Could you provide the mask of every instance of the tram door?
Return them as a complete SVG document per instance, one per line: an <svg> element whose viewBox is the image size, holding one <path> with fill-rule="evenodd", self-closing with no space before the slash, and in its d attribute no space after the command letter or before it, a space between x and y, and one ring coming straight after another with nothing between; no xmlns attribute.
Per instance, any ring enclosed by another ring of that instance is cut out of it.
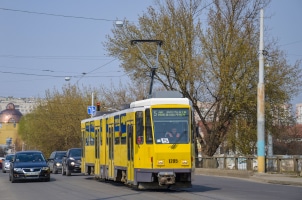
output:
<svg viewBox="0 0 302 200"><path fill-rule="evenodd" d="M132 121L127 121L127 180L132 181L134 180L134 162L133 164L134 158L134 144L133 139L134 141L133 130L133 125Z"/></svg>
<svg viewBox="0 0 302 200"><path fill-rule="evenodd" d="M100 139L100 127L95 127L95 163L94 167L95 166L92 172L95 174L99 174L100 164L100 141L99 143Z"/></svg>
<svg viewBox="0 0 302 200"><path fill-rule="evenodd" d="M109 138L107 138L108 144L108 177L110 178L114 178L114 124L109 124L107 137Z"/></svg>

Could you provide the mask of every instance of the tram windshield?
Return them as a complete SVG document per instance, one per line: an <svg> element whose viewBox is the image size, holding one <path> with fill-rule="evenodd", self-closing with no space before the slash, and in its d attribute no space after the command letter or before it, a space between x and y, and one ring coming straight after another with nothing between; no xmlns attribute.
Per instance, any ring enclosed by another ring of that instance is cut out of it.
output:
<svg viewBox="0 0 302 200"><path fill-rule="evenodd" d="M154 126L154 132L155 140L157 144L165 144L169 143L176 144L185 144L189 142L189 109L185 108L162 108L158 109L152 109L152 115Z"/></svg>

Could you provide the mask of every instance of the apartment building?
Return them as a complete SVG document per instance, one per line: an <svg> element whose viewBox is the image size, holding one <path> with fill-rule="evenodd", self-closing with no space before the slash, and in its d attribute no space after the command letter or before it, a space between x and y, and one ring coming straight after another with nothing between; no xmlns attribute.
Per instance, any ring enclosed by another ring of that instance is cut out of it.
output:
<svg viewBox="0 0 302 200"><path fill-rule="evenodd" d="M36 104L36 99L34 98L22 98L4 97L0 97L0 112L6 109L6 108L9 103L13 103L15 107L15 109L21 112L23 114L21 115L26 115L26 114L31 112L34 108Z"/></svg>

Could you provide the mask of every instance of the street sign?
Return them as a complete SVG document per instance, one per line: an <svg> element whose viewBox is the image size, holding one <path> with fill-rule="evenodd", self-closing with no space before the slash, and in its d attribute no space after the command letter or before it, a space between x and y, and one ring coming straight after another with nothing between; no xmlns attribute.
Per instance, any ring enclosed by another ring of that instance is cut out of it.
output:
<svg viewBox="0 0 302 200"><path fill-rule="evenodd" d="M88 114L90 115L94 115L96 112L96 106L88 106L87 109Z"/></svg>

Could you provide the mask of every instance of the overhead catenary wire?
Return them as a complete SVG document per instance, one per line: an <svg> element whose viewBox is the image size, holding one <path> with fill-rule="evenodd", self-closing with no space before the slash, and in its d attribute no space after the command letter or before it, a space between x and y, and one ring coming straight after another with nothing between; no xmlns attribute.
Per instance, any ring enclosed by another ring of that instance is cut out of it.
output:
<svg viewBox="0 0 302 200"><path fill-rule="evenodd" d="M98 18L88 17L76 16L68 15L56 14L40 12L30 11L14 9L6 8L1 8L0 6L0 10L11 11L15 12L19 12L31 14L45 15L59 17L72 18L88 20L105 21L117 21L112 19Z"/></svg>

